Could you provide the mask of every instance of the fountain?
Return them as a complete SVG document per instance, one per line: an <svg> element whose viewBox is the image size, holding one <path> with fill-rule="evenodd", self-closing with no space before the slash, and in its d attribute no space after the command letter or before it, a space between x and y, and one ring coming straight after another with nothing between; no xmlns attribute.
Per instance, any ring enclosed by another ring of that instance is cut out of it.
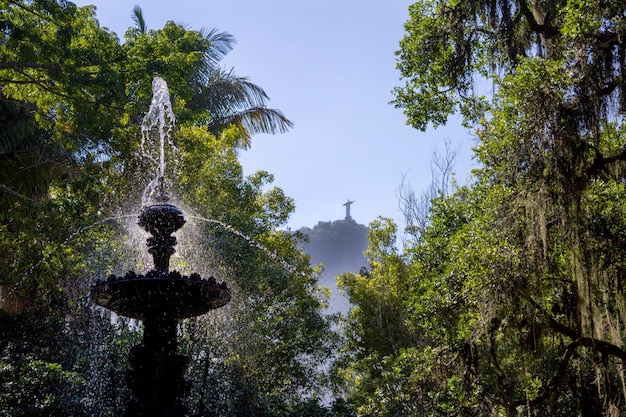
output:
<svg viewBox="0 0 626 417"><path fill-rule="evenodd" d="M131 271L122 276L111 275L104 281L97 281L91 292L91 298L98 305L111 310L119 315L143 321L143 340L132 348L129 357L130 370L127 375L127 384L133 395L124 408L123 417L178 417L187 415L187 408L181 399L185 394L187 385L183 377L191 358L178 353L177 334L178 321L201 315L225 305L230 301L230 292L225 283L218 283L214 277L204 279L195 273L185 276L176 271L169 271L171 255L175 252L176 238L171 235L185 224L184 214L175 206L168 203L169 199L165 191L163 147L167 131L161 128L159 132L161 149L157 179L151 183L153 203L145 206L139 215L138 224L152 236L147 239L148 252L153 256L154 268L143 275ZM152 106L164 106L164 101L169 101L169 95L157 94L157 88L162 93L164 83L163 79L155 79L153 86L154 93L150 114L154 114Z"/></svg>

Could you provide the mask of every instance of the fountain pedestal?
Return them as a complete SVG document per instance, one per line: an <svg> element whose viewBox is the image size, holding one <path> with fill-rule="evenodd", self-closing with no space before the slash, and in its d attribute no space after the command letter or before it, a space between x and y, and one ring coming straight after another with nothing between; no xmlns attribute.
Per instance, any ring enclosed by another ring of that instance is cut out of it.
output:
<svg viewBox="0 0 626 417"><path fill-rule="evenodd" d="M186 394L188 384L183 377L191 358L178 353L177 336L178 321L203 314L209 311L223 306L230 301L230 292L224 283L217 283L214 278L203 279L197 274L184 276L175 271L169 272L169 257L175 252L176 238L170 235L182 227L185 221L181 212L175 206L168 204L156 204L143 209L139 217L139 225L152 235L147 243L154 260L154 269L142 276L131 271L122 277L111 276L105 281L99 281L92 289L91 296L95 303L111 310L122 316L142 320L144 329L142 342L132 348L129 357L130 369L125 382L133 393L123 412L122 417L182 417L188 414L182 398Z"/></svg>
<svg viewBox="0 0 626 417"><path fill-rule="evenodd" d="M133 347L129 357L130 370L127 376L127 384L133 394L131 400L127 402L123 417L152 416L167 417L184 416L188 414L184 403L181 399L187 392L188 384L183 377L190 361L189 357L177 353L176 333L177 321L163 316L156 316L144 318L144 334L142 343Z"/></svg>

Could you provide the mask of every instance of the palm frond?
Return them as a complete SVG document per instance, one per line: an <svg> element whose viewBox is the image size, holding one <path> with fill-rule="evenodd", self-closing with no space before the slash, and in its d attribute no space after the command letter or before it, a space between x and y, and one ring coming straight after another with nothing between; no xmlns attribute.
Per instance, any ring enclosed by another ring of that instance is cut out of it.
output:
<svg viewBox="0 0 626 417"><path fill-rule="evenodd" d="M205 62L208 68L212 69L216 68L222 58L232 50L236 43L236 39L229 33L220 31L215 28L208 29L206 28L201 28L199 32L209 44L209 46L205 52L204 56Z"/></svg>
<svg viewBox="0 0 626 417"><path fill-rule="evenodd" d="M6 208L15 200L35 201L47 196L49 184L56 178L67 173L74 160L71 153L52 141L47 133L41 131L37 128L31 106L25 103L10 101L0 96L0 208Z"/></svg>
<svg viewBox="0 0 626 417"><path fill-rule="evenodd" d="M14 155L10 158L3 158L0 168L0 183L2 190L14 196L21 195L23 199L34 200L41 199L47 195L49 186L52 181L69 169L71 161L62 154L57 152L53 146L43 146L24 153Z"/></svg>
<svg viewBox="0 0 626 417"><path fill-rule="evenodd" d="M286 133L289 129L293 127L293 123L282 114L279 110L262 107L252 107L241 111L229 114L219 118L212 119L207 126L210 132L217 136L226 127L234 125L238 128L241 142L237 146L246 149L251 146L251 136L258 133L274 134L281 133Z"/></svg>
<svg viewBox="0 0 626 417"><path fill-rule="evenodd" d="M143 16L143 12L140 6L139 5L135 5L132 11L131 17L135 24L140 34L145 34L147 31L147 26L145 20Z"/></svg>
<svg viewBox="0 0 626 417"><path fill-rule="evenodd" d="M246 148L250 146L250 137L257 133L283 133L289 130L293 125L280 111L267 108L266 104L269 98L263 89L250 81L245 77L236 76L232 70L228 71L218 68L211 72L208 82L200 88L199 93L192 98L187 105L190 110L206 109L212 118L207 125L208 130L217 136L226 128L232 125L238 126L242 141L240 146Z"/></svg>
<svg viewBox="0 0 626 417"><path fill-rule="evenodd" d="M33 109L25 104L8 100L4 97L0 97L0 156L17 152L37 146L37 131L32 112Z"/></svg>
<svg viewBox="0 0 626 417"><path fill-rule="evenodd" d="M221 115L247 107L263 106L269 99L264 90L244 77L235 76L232 71L216 70L212 73L206 85L202 86L198 94L193 97L188 104L189 109L197 109L204 108L209 110L211 114Z"/></svg>

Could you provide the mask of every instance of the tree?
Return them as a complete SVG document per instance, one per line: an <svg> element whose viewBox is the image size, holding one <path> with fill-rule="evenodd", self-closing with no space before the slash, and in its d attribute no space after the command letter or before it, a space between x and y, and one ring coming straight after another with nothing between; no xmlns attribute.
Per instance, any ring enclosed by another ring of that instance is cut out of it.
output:
<svg viewBox="0 0 626 417"><path fill-rule="evenodd" d="M407 325L420 341L395 354L386 354L381 361L381 372L361 385L380 388L355 392L359 415L409 414L450 415L616 415L625 409L626 399L621 370L625 356L623 269L624 261L624 189L626 137L624 127L624 3L618 2L547 1L476 1L454 2L430 0L413 3L398 57L398 67L406 84L396 89L395 105L404 109L408 123L419 129L444 124L451 113L460 112L467 126L473 126L479 140L475 153L481 165L469 185L434 201L426 228L416 243L407 249L412 282ZM492 92L484 97L478 92L489 82Z"/></svg>
<svg viewBox="0 0 626 417"><path fill-rule="evenodd" d="M97 149L107 149L112 128L121 114L119 108L123 90L119 81L119 63L122 53L116 37L99 27L92 17L93 8L77 8L72 5L61 6L55 2L34 3L18 1L4 1L0 10L3 34L3 41L0 47L0 74L3 135L0 139L0 148L3 172L0 176L0 203L5 207L18 198L24 203L46 197L48 186L55 175L66 175L77 168L76 161Z"/></svg>
<svg viewBox="0 0 626 417"><path fill-rule="evenodd" d="M388 414L382 408L373 404L383 396L385 402L390 403L389 393L399 388L397 384L388 384L389 359L401 354L406 348L418 342L416 336L407 325L409 310L407 303L412 296L409 292L411 288L409 267L404 257L397 253L396 246L397 227L390 219L380 218L370 223L368 235L369 245L365 253L370 266L361 270L359 274L347 273L338 277L338 287L345 291L352 306L345 321L345 344L334 364L335 383L340 395L348 397L349 409L354 408L358 415L394 415L392 411Z"/></svg>
<svg viewBox="0 0 626 417"><path fill-rule="evenodd" d="M5 100L22 101L29 104L40 128L50 131L58 141L76 151L90 143L106 144L111 132L109 128L120 116L119 107L123 89L119 75L119 64L123 57L123 52L115 35L99 27L93 16L94 7L78 8L72 4L62 4L52 1L37 3L22 1L4 1L0 10L2 17L3 42L0 48L0 80L3 86L3 96Z"/></svg>

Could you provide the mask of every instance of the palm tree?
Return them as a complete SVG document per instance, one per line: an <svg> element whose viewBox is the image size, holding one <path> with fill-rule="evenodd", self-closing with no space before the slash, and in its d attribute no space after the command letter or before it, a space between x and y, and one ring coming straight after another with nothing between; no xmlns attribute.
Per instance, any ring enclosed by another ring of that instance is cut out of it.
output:
<svg viewBox="0 0 626 417"><path fill-rule="evenodd" d="M237 146L244 149L251 147L251 136L258 133L274 134L287 132L294 124L278 110L267 108L269 97L261 87L249 81L247 77L236 76L233 70L225 70L219 66L221 59L232 50L236 42L235 38L230 34L213 29L208 30L202 29L200 31L209 45L204 52L203 65L197 69L191 77L192 86L194 93L186 106L191 110L206 110L211 117L206 126L211 133L218 137L224 129L234 125L238 130L240 138ZM138 30L139 34L147 34L147 29L142 10L139 6L135 6L132 15Z"/></svg>
<svg viewBox="0 0 626 417"><path fill-rule="evenodd" d="M68 172L73 160L73 155L51 140L48 133L41 131L36 124L32 105L8 99L0 94L0 208L3 212L17 202L36 203L47 196L49 184L56 178Z"/></svg>

